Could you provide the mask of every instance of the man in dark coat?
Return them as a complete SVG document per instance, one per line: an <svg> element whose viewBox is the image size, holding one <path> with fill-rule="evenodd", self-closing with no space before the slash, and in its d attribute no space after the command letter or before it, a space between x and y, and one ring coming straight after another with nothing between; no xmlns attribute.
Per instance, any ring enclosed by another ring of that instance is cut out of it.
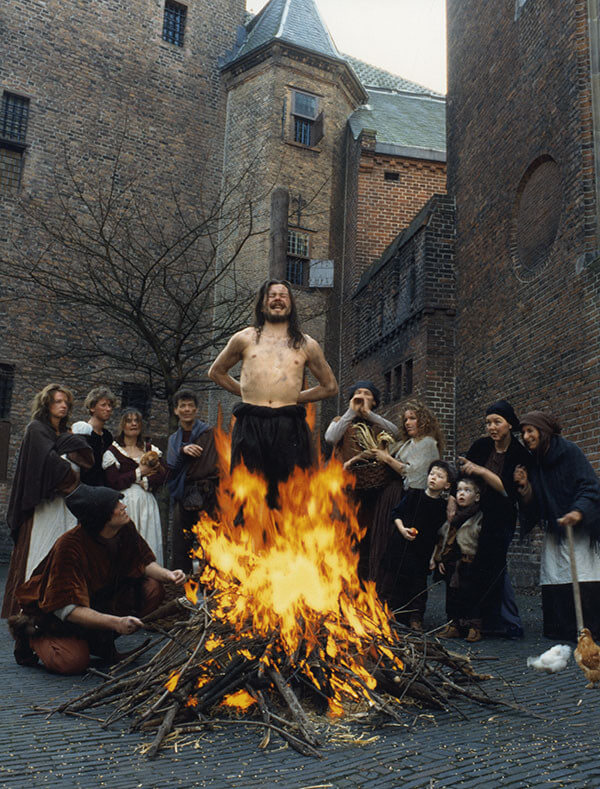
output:
<svg viewBox="0 0 600 789"><path fill-rule="evenodd" d="M157 565L154 555L129 518L120 493L108 488L87 486L82 484L66 498L67 505L80 523L60 537L46 557L35 570L31 578L17 589L17 598L22 608L22 613L8 620L16 640L15 657L18 663L30 665L41 659L47 669L64 674L80 673L88 667L91 652L112 662L120 657L114 648L114 641L120 634L131 634L143 626L140 617L155 609L163 599L164 593L161 582L183 583L185 575L181 570L169 571Z"/></svg>
<svg viewBox="0 0 600 789"><path fill-rule="evenodd" d="M210 425L197 418L198 408L198 397L191 389L180 389L174 396L174 411L179 421L179 427L168 439L167 462L169 469L168 485L173 505L173 518L171 536L171 566L183 568L187 572L192 572L192 560L190 554L193 544L192 528L199 518L201 512L214 513L216 501L216 487L218 480L217 458L214 431Z"/></svg>

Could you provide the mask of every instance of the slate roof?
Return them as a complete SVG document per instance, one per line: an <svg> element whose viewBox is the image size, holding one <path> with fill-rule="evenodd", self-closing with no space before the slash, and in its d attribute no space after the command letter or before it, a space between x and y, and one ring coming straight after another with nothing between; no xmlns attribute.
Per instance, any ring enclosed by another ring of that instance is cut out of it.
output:
<svg viewBox="0 0 600 789"><path fill-rule="evenodd" d="M426 87L393 74L383 69L374 66L347 54L342 55L352 67L363 85L366 89L373 88L378 88L399 91L423 94L444 98L443 94L438 93Z"/></svg>
<svg viewBox="0 0 600 789"><path fill-rule="evenodd" d="M318 10L315 0L271 0L263 9L246 24L247 38L235 55L233 60L237 60L272 40L278 39L331 58L343 60Z"/></svg>
<svg viewBox="0 0 600 789"><path fill-rule="evenodd" d="M429 150L445 154L446 148L446 106L444 98L438 94L434 96L407 92L396 92L368 89L369 103L357 109L349 118L350 127L355 140L364 128L377 130L377 144L387 144L409 148Z"/></svg>

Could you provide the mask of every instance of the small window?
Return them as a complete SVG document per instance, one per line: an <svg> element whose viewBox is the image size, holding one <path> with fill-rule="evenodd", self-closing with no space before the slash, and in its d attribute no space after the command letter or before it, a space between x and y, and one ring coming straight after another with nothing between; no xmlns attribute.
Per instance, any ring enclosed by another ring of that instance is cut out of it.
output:
<svg viewBox="0 0 600 789"><path fill-rule="evenodd" d="M130 408L137 408L141 413L145 420L150 413L151 397L151 393L150 388L146 385L133 382L123 382L122 386L121 405L121 409Z"/></svg>
<svg viewBox="0 0 600 789"><path fill-rule="evenodd" d="M393 395L394 400L399 400L402 396L402 382L403 378L402 373L402 365L399 365L394 368L393 384L394 382Z"/></svg>
<svg viewBox="0 0 600 789"><path fill-rule="evenodd" d="M299 285L307 285L309 273L309 259L310 239L308 234L302 233L295 230L289 230L288 235L286 279L292 284Z"/></svg>
<svg viewBox="0 0 600 789"><path fill-rule="evenodd" d="M0 138L24 144L26 139L29 107L29 99L8 92L4 92L2 100L2 107L0 119Z"/></svg>
<svg viewBox="0 0 600 789"><path fill-rule="evenodd" d="M163 29L162 36L163 40L180 47L184 46L184 38L187 9L184 5L166 0L164 8Z"/></svg>
<svg viewBox="0 0 600 789"><path fill-rule="evenodd" d="M5 147L0 143L0 193L7 194L18 190L20 185L22 168L22 152Z"/></svg>
<svg viewBox="0 0 600 789"><path fill-rule="evenodd" d="M399 174L398 172L390 171L385 171L384 174L384 180L387 181L395 182L399 181Z"/></svg>
<svg viewBox="0 0 600 789"><path fill-rule="evenodd" d="M10 415L12 400L12 395L14 383L14 373L15 369L13 365L4 364L0 364L0 420L7 420Z"/></svg>
<svg viewBox="0 0 600 789"><path fill-rule="evenodd" d="M293 101L294 141L308 147L312 147L318 144L324 135L323 128L323 113L318 114L318 97L297 91L293 91Z"/></svg>
<svg viewBox="0 0 600 789"><path fill-rule="evenodd" d="M409 269L407 286L408 300L409 304L413 304L415 300L416 296L416 272L415 265L413 259L413 262L410 269Z"/></svg>
<svg viewBox="0 0 600 789"><path fill-rule="evenodd" d="M300 257L309 258L309 243L310 239L308 234L298 232L294 230L290 230L288 233L288 254Z"/></svg>
<svg viewBox="0 0 600 789"><path fill-rule="evenodd" d="M412 393L413 389L413 361L414 360L410 359L405 362L404 369L404 394L407 395Z"/></svg>
<svg viewBox="0 0 600 789"><path fill-rule="evenodd" d="M29 108L29 99L4 91L0 113L0 193L9 194L18 190L21 179L23 156L26 146L26 138Z"/></svg>
<svg viewBox="0 0 600 789"><path fill-rule="evenodd" d="M384 403L390 403L392 396L392 375L391 371L384 372Z"/></svg>

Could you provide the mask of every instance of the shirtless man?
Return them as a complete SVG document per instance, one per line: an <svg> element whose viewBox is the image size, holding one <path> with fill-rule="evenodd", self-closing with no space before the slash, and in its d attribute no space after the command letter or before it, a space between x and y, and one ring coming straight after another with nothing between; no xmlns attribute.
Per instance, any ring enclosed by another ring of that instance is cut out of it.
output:
<svg viewBox="0 0 600 789"><path fill-rule="evenodd" d="M312 458L310 435L306 424L304 403L318 401L337 394L338 388L336 379L318 343L300 330L294 301L289 283L271 279L263 284L257 296L254 325L234 334L212 365L208 374L213 381L228 391L241 396L242 400L233 410L236 420L232 436L232 469L243 460L249 470L262 472L268 481L267 500L270 506L277 506L277 484L287 478L295 466L308 468ZM314 387L303 389L305 366L311 371L318 383ZM228 372L238 361L242 362L240 381L235 380Z"/></svg>

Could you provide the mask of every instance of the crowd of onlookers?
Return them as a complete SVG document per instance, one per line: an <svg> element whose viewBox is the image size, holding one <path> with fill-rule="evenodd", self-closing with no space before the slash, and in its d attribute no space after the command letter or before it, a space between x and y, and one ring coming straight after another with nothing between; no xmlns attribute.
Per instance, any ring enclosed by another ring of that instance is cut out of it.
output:
<svg viewBox="0 0 600 789"><path fill-rule="evenodd" d="M485 411L485 436L476 439L464 456L457 458L455 467L441 460L445 442L436 416L419 400L405 402L398 426L376 414L380 393L371 381L358 381L350 390L347 412L333 420L324 435L338 457L356 478L353 494L366 535L360 545L359 572L364 579L374 580L380 597L387 602L397 618L421 631L430 576L445 583L447 622L438 635L478 642L484 634L520 637L523 629L507 567L507 553L519 522L521 540L538 524L543 530L540 577L545 635L552 638L576 640L571 566L566 530L572 527L585 624L600 637L600 482L588 460L575 444L563 438L557 420L542 411L532 411L519 418L506 400L495 401Z"/></svg>
<svg viewBox="0 0 600 789"><path fill-rule="evenodd" d="M518 637L524 634L507 568L507 553L519 521L521 539L538 523L544 530L541 558L541 574L544 632L550 638L575 639L575 619L571 589L571 570L565 528L573 527L585 624L600 636L600 483L580 448L562 437L559 424L551 416L536 410L519 418L507 400L497 400L485 412L486 435L477 439L455 466L443 460L444 438L435 415L420 400L405 402L398 425L376 414L381 394L370 381L358 381L350 390L347 412L331 421L324 438L355 480L348 492L356 501L359 521L365 535L358 547L360 579L374 581L378 592L399 622L422 631L428 587L434 579L445 583L447 620L439 636L477 641L487 634ZM36 615L14 629L22 662L30 660L30 648L48 664L71 668L85 662L80 649L56 656L56 644L45 641L43 647L22 634L44 629L34 617L56 616L69 627L90 622L88 611L104 610L101 629L138 628L140 620L130 616L116 616L117 602L91 604L119 585L110 573L119 564L119 579L143 580L146 597L151 579L180 583L192 569L192 527L201 511L215 514L218 476L214 429L198 418L198 395L184 388L172 400L179 427L169 438L166 456L148 438L142 413L133 407L121 410L114 436L108 428L117 399L107 387L92 388L84 401L87 419L70 424L74 398L68 388L52 383L37 394L21 445L6 518L15 542L1 615L7 618L28 610ZM171 508L170 542L155 493L165 483L169 489ZM80 568L86 551L98 551L97 567ZM137 604L132 596L129 610L142 610L145 605L139 583ZM171 572L162 567L166 554L170 559ZM62 585L76 590L63 594ZM126 544L132 555L122 556Z"/></svg>

